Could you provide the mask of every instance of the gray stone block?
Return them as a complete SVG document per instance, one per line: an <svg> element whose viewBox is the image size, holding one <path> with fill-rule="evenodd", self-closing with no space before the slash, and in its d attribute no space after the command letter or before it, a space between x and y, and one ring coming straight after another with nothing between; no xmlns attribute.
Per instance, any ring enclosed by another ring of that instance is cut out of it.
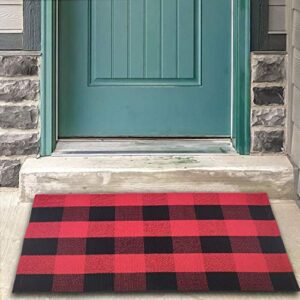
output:
<svg viewBox="0 0 300 300"><path fill-rule="evenodd" d="M283 130L279 130L267 131L262 130L258 131L254 131L254 135L252 148L254 152L263 152L261 153L267 152L271 152L276 153L281 152L283 151L284 137L284 132Z"/></svg>
<svg viewBox="0 0 300 300"><path fill-rule="evenodd" d="M36 100L39 92L39 82L34 80L0 80L0 101L9 102L19 102L23 100Z"/></svg>
<svg viewBox="0 0 300 300"><path fill-rule="evenodd" d="M286 112L284 108L264 108L262 109L254 109L252 112L251 125L254 126L268 126L266 127L273 126L285 126Z"/></svg>
<svg viewBox="0 0 300 300"><path fill-rule="evenodd" d="M17 187L19 182L19 173L21 166L21 164L19 160L1 160L0 163L0 187Z"/></svg>
<svg viewBox="0 0 300 300"><path fill-rule="evenodd" d="M252 65L252 80L255 82L280 82L286 80L286 75L285 56L281 55L272 55L261 55L253 56Z"/></svg>
<svg viewBox="0 0 300 300"><path fill-rule="evenodd" d="M36 134L3 134L1 135L0 136L0 155L6 156L15 155L28 155L37 154L39 151L39 144L38 135Z"/></svg>
<svg viewBox="0 0 300 300"><path fill-rule="evenodd" d="M269 105L276 104L283 105L284 103L284 88L282 87L275 86L273 87L254 87L253 90L254 97L253 100L254 104L259 105Z"/></svg>
<svg viewBox="0 0 300 300"><path fill-rule="evenodd" d="M38 75L38 58L34 56L17 56L13 55L15 56L0 56L0 76L6 76L10 77L15 76L29 76Z"/></svg>
<svg viewBox="0 0 300 300"><path fill-rule="evenodd" d="M38 123L38 110L36 107L32 106L3 106L1 107L0 108L0 127L5 128L28 129L38 128L37 127Z"/></svg>

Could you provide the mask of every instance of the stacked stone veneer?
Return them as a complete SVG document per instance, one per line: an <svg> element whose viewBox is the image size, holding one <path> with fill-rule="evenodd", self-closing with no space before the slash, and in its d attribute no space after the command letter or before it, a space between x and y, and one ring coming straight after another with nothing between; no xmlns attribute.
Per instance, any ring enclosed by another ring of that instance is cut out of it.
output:
<svg viewBox="0 0 300 300"><path fill-rule="evenodd" d="M29 156L36 156L39 152L39 63L39 57L28 55L0 55L0 187L14 187L18 185L19 172L22 162Z"/></svg>
<svg viewBox="0 0 300 300"><path fill-rule="evenodd" d="M251 153L285 153L286 122L286 99L285 95L286 79L286 55L282 54L254 54L253 52L251 61L252 65L251 103Z"/></svg>

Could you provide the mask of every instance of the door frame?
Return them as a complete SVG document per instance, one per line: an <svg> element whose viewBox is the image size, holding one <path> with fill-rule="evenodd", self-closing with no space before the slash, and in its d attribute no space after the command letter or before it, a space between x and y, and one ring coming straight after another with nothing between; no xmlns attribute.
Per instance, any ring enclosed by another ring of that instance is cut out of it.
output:
<svg viewBox="0 0 300 300"><path fill-rule="evenodd" d="M232 96L233 103L232 108L232 139L234 147L239 154L249 154L250 150L250 0L232 0L232 13L233 17L232 28ZM40 152L41 156L47 156L52 155L57 143L57 91L57 35L57 12L58 0L46 1L48 0L42 0L41 11L41 23L42 29L41 46L42 50L41 65L41 105L40 109L41 123L41 133Z"/></svg>

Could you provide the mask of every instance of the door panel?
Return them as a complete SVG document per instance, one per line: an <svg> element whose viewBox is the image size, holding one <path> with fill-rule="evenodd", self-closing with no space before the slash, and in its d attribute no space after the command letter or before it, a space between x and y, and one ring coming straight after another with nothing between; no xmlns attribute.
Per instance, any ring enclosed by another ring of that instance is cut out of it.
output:
<svg viewBox="0 0 300 300"><path fill-rule="evenodd" d="M151 136L166 137L179 136L190 137L213 136L230 136L230 130L231 18L231 0L75 0L59 0L59 137L85 137L90 136L101 137L116 136L120 137Z"/></svg>
<svg viewBox="0 0 300 300"><path fill-rule="evenodd" d="M201 31L200 8L195 6L195 0L151 0L146 1L140 0L121 0L117 1L107 0L92 0L89 7L90 21L90 47L91 51L89 63L90 67L90 85L115 84L125 84L129 85L146 84L158 85L167 83L172 84L190 81L199 80L200 67L196 65L200 48L199 43L200 39L199 35ZM195 26L197 29L195 35ZM195 56L195 47L197 51Z"/></svg>

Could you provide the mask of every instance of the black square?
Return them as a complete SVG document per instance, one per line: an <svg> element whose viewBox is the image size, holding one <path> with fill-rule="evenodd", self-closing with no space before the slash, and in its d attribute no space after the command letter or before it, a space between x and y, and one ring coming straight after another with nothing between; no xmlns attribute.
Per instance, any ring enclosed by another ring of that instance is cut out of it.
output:
<svg viewBox="0 0 300 300"><path fill-rule="evenodd" d="M196 205L195 208L196 215L196 219L201 220L224 220L224 217L221 206L215 205Z"/></svg>
<svg viewBox="0 0 300 300"><path fill-rule="evenodd" d="M49 207L51 208L45 207L36 207L38 208L33 208L31 212L30 222L53 222L62 221L62 219L64 208L62 207Z"/></svg>
<svg viewBox="0 0 300 300"><path fill-rule="evenodd" d="M13 289L13 293L28 292L51 292L52 290L53 279L53 275L48 275L38 274L36 275L16 275L16 276Z"/></svg>
<svg viewBox="0 0 300 300"><path fill-rule="evenodd" d="M171 273L163 272L161 273L146 273L146 278L147 290L152 291L163 291L161 290L172 291L177 290L176 273Z"/></svg>
<svg viewBox="0 0 300 300"><path fill-rule="evenodd" d="M232 253L232 248L231 246L229 237L200 237L201 247L203 253Z"/></svg>
<svg viewBox="0 0 300 300"><path fill-rule="evenodd" d="M240 288L239 281L237 273L229 272L210 272L206 273L209 290L218 291L228 290L229 291L236 291L240 290Z"/></svg>
<svg viewBox="0 0 300 300"><path fill-rule="evenodd" d="M263 236L261 237L257 237L259 241L260 245L261 248L263 253L286 253L285 248L282 240L281 237L273 237Z"/></svg>
<svg viewBox="0 0 300 300"><path fill-rule="evenodd" d="M86 254L114 254L115 252L114 238L88 238L86 242Z"/></svg>
<svg viewBox="0 0 300 300"><path fill-rule="evenodd" d="M299 291L299 287L295 277L293 273L269 273L273 287L275 291Z"/></svg>
<svg viewBox="0 0 300 300"><path fill-rule="evenodd" d="M115 219L115 208L113 207L107 206L109 207L92 207L90 208L89 217L89 221L114 221Z"/></svg>
<svg viewBox="0 0 300 300"><path fill-rule="evenodd" d="M169 220L169 211L168 206L144 206L143 209L143 220L147 221L148 220Z"/></svg>
<svg viewBox="0 0 300 300"><path fill-rule="evenodd" d="M171 237L145 237L144 240L144 248L145 253L171 253L173 252L172 239Z"/></svg>
<svg viewBox="0 0 300 300"><path fill-rule="evenodd" d="M28 238L24 239L22 251L22 255L56 255L57 253L57 249L58 239L56 238L38 238L26 239Z"/></svg>
<svg viewBox="0 0 300 300"><path fill-rule="evenodd" d="M257 220L274 220L274 216L272 212L272 210L270 206L257 206L252 205L248 206L252 219Z"/></svg>
<svg viewBox="0 0 300 300"><path fill-rule="evenodd" d="M114 274L86 274L84 277L84 291L87 292L113 291L114 287Z"/></svg>

